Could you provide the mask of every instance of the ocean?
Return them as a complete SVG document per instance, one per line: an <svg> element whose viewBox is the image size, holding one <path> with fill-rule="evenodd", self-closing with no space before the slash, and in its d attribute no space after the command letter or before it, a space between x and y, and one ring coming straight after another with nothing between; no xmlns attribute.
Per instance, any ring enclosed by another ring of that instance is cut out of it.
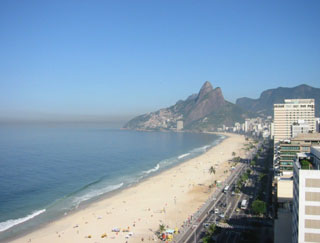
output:
<svg viewBox="0 0 320 243"><path fill-rule="evenodd" d="M122 189L139 182L146 178L203 153L208 149L222 141L225 137L211 134L162 132L146 132L112 129L100 124L41 124L30 124L0 125L0 240L27 232L59 217L69 213L93 201L109 195L117 190Z"/></svg>

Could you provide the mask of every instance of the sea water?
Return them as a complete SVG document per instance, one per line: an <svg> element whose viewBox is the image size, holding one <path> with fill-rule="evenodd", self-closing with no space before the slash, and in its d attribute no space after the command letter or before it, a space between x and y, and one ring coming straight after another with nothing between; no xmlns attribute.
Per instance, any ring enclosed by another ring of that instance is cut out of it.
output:
<svg viewBox="0 0 320 243"><path fill-rule="evenodd" d="M102 125L65 125L37 125L28 124L24 125L0 125L0 240L25 232L65 214L75 210L80 206L89 203L117 190L122 189L184 161L203 153L209 148L219 143L224 138L218 135L195 133L154 132L145 132L114 129L110 129Z"/></svg>

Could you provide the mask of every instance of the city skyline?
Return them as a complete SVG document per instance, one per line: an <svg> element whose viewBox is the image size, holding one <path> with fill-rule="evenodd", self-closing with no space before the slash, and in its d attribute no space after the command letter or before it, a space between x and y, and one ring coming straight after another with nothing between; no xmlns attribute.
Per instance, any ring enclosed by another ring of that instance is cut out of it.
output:
<svg viewBox="0 0 320 243"><path fill-rule="evenodd" d="M80 118L92 120L115 119L124 120L137 115L173 105L176 101L187 98L190 94L197 93L204 82L208 79L214 87L221 87L226 100L233 102L240 97L258 98L263 90L280 87L292 87L302 84L318 87L319 79L320 49L318 45L320 39L319 28L320 18L318 14L320 7L319 1L298 2L294 1L255 3L247 1L240 3L233 1L227 3L206 1L198 2L141 1L133 3L129 1L91 3L71 1L67 3L60 1L52 3L36 1L26 2L1 1L0 6L0 27L1 31L0 48L3 57L0 62L0 119L53 119L58 117L68 119Z"/></svg>

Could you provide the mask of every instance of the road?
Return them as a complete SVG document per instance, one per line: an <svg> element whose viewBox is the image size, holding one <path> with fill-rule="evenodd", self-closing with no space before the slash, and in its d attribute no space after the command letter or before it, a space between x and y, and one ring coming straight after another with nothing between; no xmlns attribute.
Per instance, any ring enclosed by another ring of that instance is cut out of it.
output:
<svg viewBox="0 0 320 243"><path fill-rule="evenodd" d="M230 185L230 189L233 188L234 184L241 174L247 167L247 163L238 163L238 164L231 174L224 182L221 189L217 189L211 198L211 200L207 203L200 209L196 215L197 216L194 220L192 225L183 232L178 235L175 239L176 242L197 242L197 237L203 230L202 225L204 221L215 221L216 214L210 214L209 212L215 208L219 208L221 212L229 213L231 208L234 203L234 200L229 200L234 197L231 194L231 190L228 191L228 193L224 193L223 190L226 185ZM226 206L228 210L223 210ZM227 198L226 195L230 195Z"/></svg>
<svg viewBox="0 0 320 243"><path fill-rule="evenodd" d="M254 228L253 224L261 225L261 221L254 219L259 222L253 222L247 211L237 210L241 201L245 199L251 204L256 195L259 190L258 182L259 173L254 170L245 186L243 191L237 194L234 193L235 184L240 177L242 173L248 169L252 158L254 157L261 146L260 142L257 147L249 152L247 158L237 165L237 166L230 176L226 179L221 189L216 190L211 198L196 214L191 225L177 236L173 241L184 243L201 242L201 238L205 235L206 227L213 223L223 228L231 228L237 230L249 229ZM219 239L219 242L237 242L240 236L240 232L227 232L223 235L224 239ZM232 221L242 220L240 225L231 225L224 223L225 220ZM228 184L230 189L227 192L223 192L223 188ZM216 210L220 211L217 213L214 211Z"/></svg>

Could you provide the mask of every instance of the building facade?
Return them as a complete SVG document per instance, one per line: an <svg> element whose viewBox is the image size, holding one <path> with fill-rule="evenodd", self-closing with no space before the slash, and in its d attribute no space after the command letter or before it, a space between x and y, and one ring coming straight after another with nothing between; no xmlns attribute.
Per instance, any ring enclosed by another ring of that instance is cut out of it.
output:
<svg viewBox="0 0 320 243"><path fill-rule="evenodd" d="M293 199L292 234L292 243L313 242L320 242L320 147L311 147L311 153L299 153L294 164L293 182Z"/></svg>
<svg viewBox="0 0 320 243"><path fill-rule="evenodd" d="M292 125L300 120L304 120L309 126L310 132L315 132L315 112L314 99L285 99L284 104L274 104L274 142L275 144L282 140L287 139L292 137Z"/></svg>
<svg viewBox="0 0 320 243"><path fill-rule="evenodd" d="M276 153L275 158L276 156L276 161L275 166L279 167L280 172L281 174L285 171L292 171L293 169L293 164L296 158L297 154L303 152L310 153L310 150L311 146L320 146L320 134L318 133L308 133L306 134L300 134L294 138L289 140L290 139L281 141L279 145L277 147L280 149L275 149Z"/></svg>
<svg viewBox="0 0 320 243"><path fill-rule="evenodd" d="M310 133L311 131L310 132L310 127L308 123L307 123L303 120L299 120L298 123L293 123L291 127L291 131L292 137L293 138L299 135L300 134L306 133Z"/></svg>

